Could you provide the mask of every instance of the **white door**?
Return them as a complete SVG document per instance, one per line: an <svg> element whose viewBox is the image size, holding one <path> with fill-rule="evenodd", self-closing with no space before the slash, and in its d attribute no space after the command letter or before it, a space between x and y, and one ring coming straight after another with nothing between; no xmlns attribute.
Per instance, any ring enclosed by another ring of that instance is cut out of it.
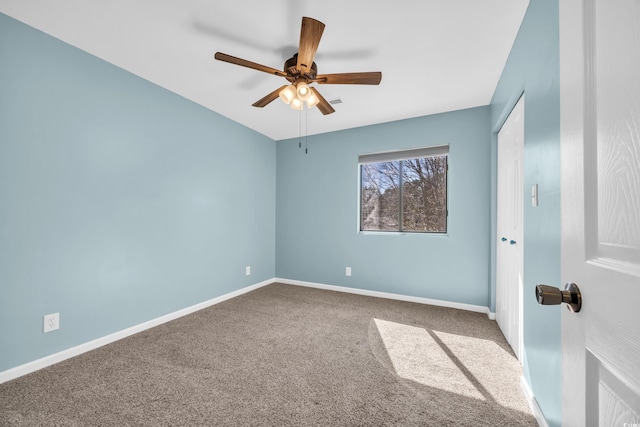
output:
<svg viewBox="0 0 640 427"><path fill-rule="evenodd" d="M562 281L577 283L582 293L583 309L577 314L562 308L563 404L563 426L640 426L640 0L560 0L560 19L562 226Z"/></svg>
<svg viewBox="0 0 640 427"><path fill-rule="evenodd" d="M498 133L497 194L496 302L496 320L502 331L517 356L520 360L522 348L522 333L523 243L523 178L524 128L524 97L521 97Z"/></svg>

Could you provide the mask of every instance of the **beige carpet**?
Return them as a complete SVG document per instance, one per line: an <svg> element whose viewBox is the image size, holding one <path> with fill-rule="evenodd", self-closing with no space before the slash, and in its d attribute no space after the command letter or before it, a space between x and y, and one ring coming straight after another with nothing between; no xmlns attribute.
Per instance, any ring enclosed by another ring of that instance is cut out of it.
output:
<svg viewBox="0 0 640 427"><path fill-rule="evenodd" d="M0 426L195 426L200 425L287 426L537 426L519 387L521 368L495 323L484 314L280 284L273 284L15 380L0 385Z"/></svg>

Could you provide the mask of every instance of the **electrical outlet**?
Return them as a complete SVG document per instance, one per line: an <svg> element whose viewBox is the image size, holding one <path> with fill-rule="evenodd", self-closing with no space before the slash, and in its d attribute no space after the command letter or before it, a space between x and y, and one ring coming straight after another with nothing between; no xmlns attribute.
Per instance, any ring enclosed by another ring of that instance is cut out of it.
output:
<svg viewBox="0 0 640 427"><path fill-rule="evenodd" d="M346 276L351 276L352 274L351 267L346 267L345 272Z"/></svg>
<svg viewBox="0 0 640 427"><path fill-rule="evenodd" d="M50 331L58 330L60 326L59 323L59 313L55 313L53 314L45 315L43 318L43 333L52 332Z"/></svg>
<svg viewBox="0 0 640 427"><path fill-rule="evenodd" d="M246 276L252 275L251 274L251 266L246 266L245 268L245 272Z"/></svg>

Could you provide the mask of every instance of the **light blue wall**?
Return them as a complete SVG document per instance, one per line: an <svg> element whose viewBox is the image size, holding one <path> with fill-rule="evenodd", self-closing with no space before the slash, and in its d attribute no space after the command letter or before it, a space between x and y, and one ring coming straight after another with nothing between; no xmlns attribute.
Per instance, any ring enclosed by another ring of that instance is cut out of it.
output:
<svg viewBox="0 0 640 427"><path fill-rule="evenodd" d="M559 426L561 421L561 380L560 306L538 306L534 296L535 285L541 282L560 287L560 107L559 84L559 33L558 0L532 0L491 104L492 127L496 132L523 91L525 98L524 227L524 374L550 426ZM531 205L529 197L532 185L537 183L539 187L539 206L534 209ZM496 140L495 133L492 147L494 164L493 187L495 200L495 178ZM491 281L495 284L495 271ZM495 231L495 211L493 219ZM495 239L491 245L495 249Z"/></svg>
<svg viewBox="0 0 640 427"><path fill-rule="evenodd" d="M24 363L275 276L275 188L276 142L83 52L0 14L0 372ZM60 312L61 330L42 334L42 315ZM245 265L252 265L252 276L245 276Z"/></svg>
<svg viewBox="0 0 640 427"><path fill-rule="evenodd" d="M298 139L279 141L277 149L277 182L276 273L277 277L486 306L489 302L490 149L491 145L490 112L488 107L472 109L312 136L308 138L309 154L298 147ZM358 154L443 144L449 144L449 210L448 235L424 234L358 234ZM352 277L345 277L345 266L352 267Z"/></svg>

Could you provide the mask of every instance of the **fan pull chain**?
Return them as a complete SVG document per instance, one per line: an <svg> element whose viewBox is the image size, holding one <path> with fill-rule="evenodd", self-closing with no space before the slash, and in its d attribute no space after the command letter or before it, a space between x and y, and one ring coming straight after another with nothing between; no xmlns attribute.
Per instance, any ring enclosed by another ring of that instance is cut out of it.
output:
<svg viewBox="0 0 640 427"><path fill-rule="evenodd" d="M305 112L305 154L308 154L308 109L306 109Z"/></svg>
<svg viewBox="0 0 640 427"><path fill-rule="evenodd" d="M299 148L301 148L302 144L302 110L300 110L299 115Z"/></svg>

